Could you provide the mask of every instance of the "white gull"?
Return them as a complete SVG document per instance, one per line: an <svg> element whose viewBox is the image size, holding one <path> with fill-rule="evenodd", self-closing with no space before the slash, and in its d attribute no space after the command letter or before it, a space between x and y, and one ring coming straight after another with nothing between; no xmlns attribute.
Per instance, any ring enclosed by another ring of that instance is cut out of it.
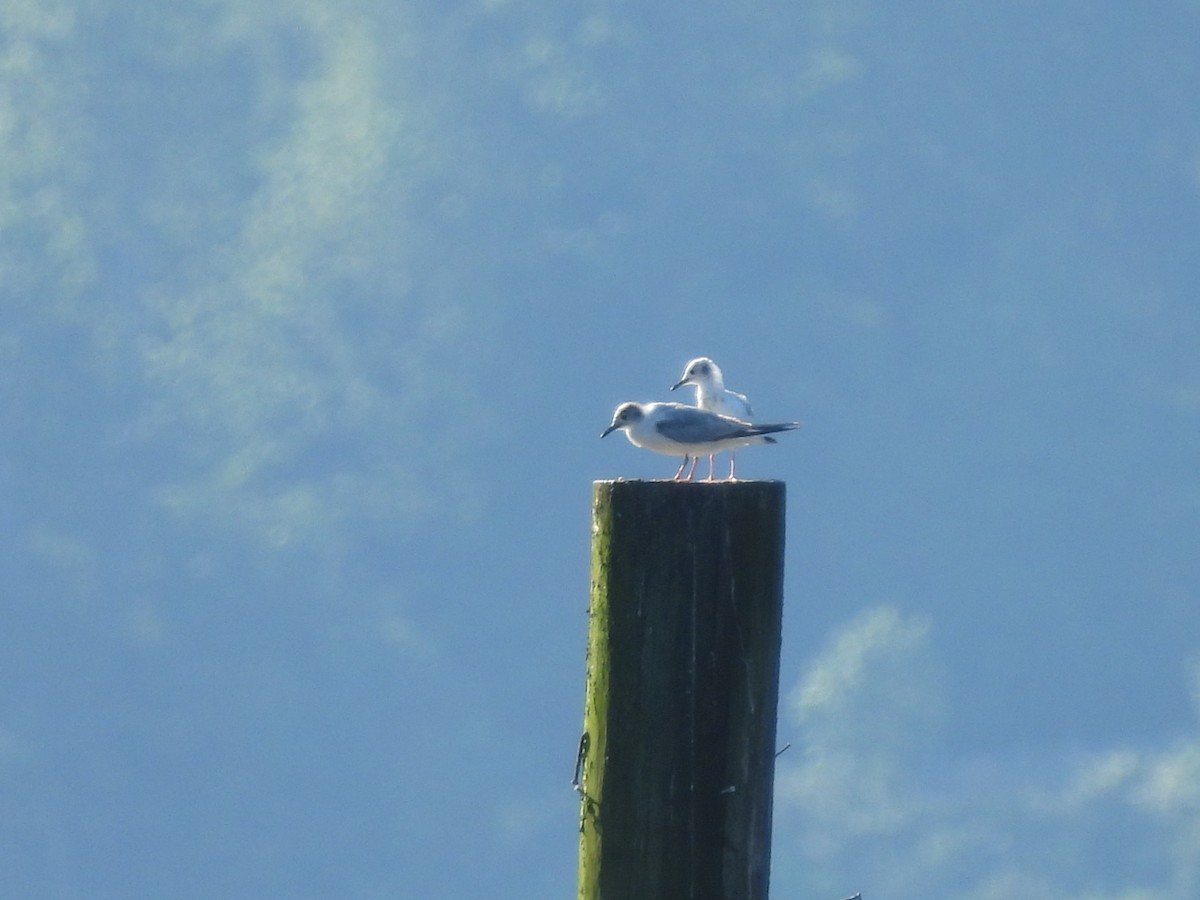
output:
<svg viewBox="0 0 1200 900"><path fill-rule="evenodd" d="M680 480L690 458L754 444L775 443L772 434L801 427L799 422L754 424L684 404L659 402L648 403L626 402L616 408L611 424L601 433L602 438L617 430L624 430L630 442L636 446L666 455L683 457L683 461L673 480ZM683 480L692 480L690 473Z"/></svg>
<svg viewBox="0 0 1200 900"><path fill-rule="evenodd" d="M696 407L744 421L751 421L753 412L746 395L725 388L722 370L713 360L707 357L691 359L685 366L681 379L671 387L672 391L686 385L694 385L696 389ZM730 479L735 478L736 451L730 451ZM713 480L714 454L709 454L710 469L708 479ZM689 480L699 458L693 460Z"/></svg>

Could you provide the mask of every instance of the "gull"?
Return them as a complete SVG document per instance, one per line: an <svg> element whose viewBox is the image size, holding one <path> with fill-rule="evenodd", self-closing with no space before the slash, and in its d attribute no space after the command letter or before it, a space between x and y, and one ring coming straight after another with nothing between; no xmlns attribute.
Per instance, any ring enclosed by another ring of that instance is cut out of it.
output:
<svg viewBox="0 0 1200 900"><path fill-rule="evenodd" d="M800 428L799 422L767 424L754 424L684 404L664 402L645 403L626 402L616 408L611 424L601 433L601 439L616 430L624 430L630 442L636 446L666 455L683 457L683 461L672 480L680 480L689 458L753 444L776 443L770 434ZM691 481L691 473L681 480Z"/></svg>
<svg viewBox="0 0 1200 900"><path fill-rule="evenodd" d="M689 384L696 386L696 407L744 421L751 421L753 414L748 398L743 394L725 388L721 369L711 358L701 357L689 361L685 366L681 379L671 387L672 391ZM731 450L729 479L735 478L736 452ZM708 479L713 480L714 454L709 454L710 469ZM692 472L696 464L694 459Z"/></svg>

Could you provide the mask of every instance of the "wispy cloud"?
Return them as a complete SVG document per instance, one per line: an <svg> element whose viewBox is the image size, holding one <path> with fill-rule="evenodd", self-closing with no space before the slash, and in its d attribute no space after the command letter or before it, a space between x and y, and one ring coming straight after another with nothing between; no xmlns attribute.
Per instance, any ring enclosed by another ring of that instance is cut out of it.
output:
<svg viewBox="0 0 1200 900"><path fill-rule="evenodd" d="M76 326L99 352L94 362L141 410L96 408L95 416L127 416L105 427L115 444L151 444L158 500L181 516L210 518L281 545L315 534L344 517L413 519L440 508L471 506L470 480L455 477L454 437L430 410L469 404L471 375L460 368L465 318L445 289L419 293L413 285L428 281L430 229L416 195L433 168L418 89L406 90L395 52L399 14L372 3L342 4L323 0L200 4L150 10L0 1L0 276L7 311L24 317L2 338L4 368L29 364L25 325ZM120 51L101 46L116 35ZM94 363L71 360L84 373Z"/></svg>
<svg viewBox="0 0 1200 900"><path fill-rule="evenodd" d="M1186 900L1200 889L1200 731L1168 747L1130 746L1092 750L1027 750L1040 761L1032 769L1027 759L954 759L939 750L937 735L953 719L941 696L936 647L929 622L886 607L862 613L834 636L790 694L787 715L800 731L799 753L781 756L778 779L780 846L804 859L805 890L827 893L843 885L895 898L964 897L973 900L1008 900L1070 896L1102 900Z"/></svg>
<svg viewBox="0 0 1200 900"><path fill-rule="evenodd" d="M530 18L530 10L516 10L503 3L488 3L486 12L496 21L504 21L506 27L516 26L522 34L517 44L497 52L492 48L492 77L513 83L529 109L544 115L568 119L578 119L602 114L610 108L612 69L603 63L606 54L626 48L636 40L633 25L612 10L596 8L564 17L559 10L547 15L537 12Z"/></svg>
<svg viewBox="0 0 1200 900"><path fill-rule="evenodd" d="M922 670L922 661L928 659L929 627L925 621L905 617L890 607L864 613L837 635L787 698L788 711L801 736L793 759L781 758L779 789L784 804L804 811L802 826L804 844L818 856L834 855L846 842L898 834L923 813L925 802L904 778L906 758L934 722L939 698L929 670Z"/></svg>
<svg viewBox="0 0 1200 900"><path fill-rule="evenodd" d="M76 20L71 3L7 2L0 4L0 31L5 37L0 49L0 216L0 280L8 303L30 302L58 316L68 312L70 301L94 279L94 264L81 212L70 190L80 179L82 168L78 160L85 133L79 107L82 90L71 52L75 40Z"/></svg>
<svg viewBox="0 0 1200 900"><path fill-rule="evenodd" d="M370 517L395 509L429 509L440 499L421 486L423 449L438 440L436 432L417 437L414 424L426 415L437 386L453 391L453 377L439 383L436 362L449 339L444 311L433 314L405 293L418 250L410 244L412 209L394 205L420 161L411 138L415 128L395 91L386 88L388 71L372 20L332 3L308 2L278 7L271 13L230 5L228 18L216 24L213 40L243 42L270 60L281 51L259 47L285 23L291 35L299 28L312 58L268 64L252 88L286 110L285 127L250 149L260 186L241 200L235 237L206 247L201 255L207 276L160 293L153 303L162 324L161 336L144 347L146 367L160 399L153 418L159 431L174 423L196 434L194 474L162 490L163 502L183 514L213 514L242 522L275 543L287 543L351 511ZM394 451L405 444L417 448L402 464ZM300 72L289 80L277 68Z"/></svg>

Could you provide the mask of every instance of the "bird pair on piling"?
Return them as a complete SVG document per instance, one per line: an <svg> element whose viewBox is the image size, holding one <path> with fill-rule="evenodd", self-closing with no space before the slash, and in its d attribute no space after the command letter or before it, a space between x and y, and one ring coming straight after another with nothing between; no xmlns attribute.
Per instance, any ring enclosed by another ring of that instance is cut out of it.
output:
<svg viewBox="0 0 1200 900"><path fill-rule="evenodd" d="M714 480L714 458L717 452L730 450L730 469L728 480L735 480L736 449L750 444L776 443L771 434L801 427L799 422L755 424L750 421L752 411L746 396L725 388L722 371L710 358L702 357L688 361L680 380L672 386L671 391L686 385L696 386L696 406L667 402L644 403L626 402L617 407L610 425L602 434L602 438L616 430L624 430L630 442L636 446L683 459L672 480L691 481L700 456L707 455L709 459L708 481ZM690 460L692 468L683 476Z"/></svg>

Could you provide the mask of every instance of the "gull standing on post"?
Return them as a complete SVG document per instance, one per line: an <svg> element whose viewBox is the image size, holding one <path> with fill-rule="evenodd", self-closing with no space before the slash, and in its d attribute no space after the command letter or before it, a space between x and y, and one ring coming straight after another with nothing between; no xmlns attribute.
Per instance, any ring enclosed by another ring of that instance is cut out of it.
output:
<svg viewBox="0 0 1200 900"><path fill-rule="evenodd" d="M611 424L601 433L602 438L616 430L625 430L629 441L636 446L666 455L683 457L683 462L672 480L680 480L690 457L697 457L752 444L777 443L771 434L801 427L799 422L767 424L754 424L684 404L659 402L647 403L627 402L616 408ZM683 480L691 480L691 472Z"/></svg>
<svg viewBox="0 0 1200 900"><path fill-rule="evenodd" d="M672 386L671 391L688 384L696 386L696 406L721 415L749 422L754 414L746 395L724 388L723 372L711 358L701 357L689 361L685 366L681 379ZM735 479L736 451L731 450L729 479ZM709 454L710 471L707 480L711 481L714 477L714 454ZM693 473L696 464L693 460Z"/></svg>

